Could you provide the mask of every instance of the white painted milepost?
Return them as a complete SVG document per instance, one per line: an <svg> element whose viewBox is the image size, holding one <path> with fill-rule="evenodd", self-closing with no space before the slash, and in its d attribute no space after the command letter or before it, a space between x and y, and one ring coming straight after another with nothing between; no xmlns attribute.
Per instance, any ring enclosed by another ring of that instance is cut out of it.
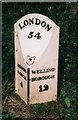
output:
<svg viewBox="0 0 78 120"><path fill-rule="evenodd" d="M56 101L57 97L58 76L58 60L59 42L59 27L50 19L46 16L39 14L37 14L33 13L35 14L30 14L26 15L18 20L14 25L15 44L15 86L16 92L23 100L26 104L30 104L41 103L52 101Z"/></svg>

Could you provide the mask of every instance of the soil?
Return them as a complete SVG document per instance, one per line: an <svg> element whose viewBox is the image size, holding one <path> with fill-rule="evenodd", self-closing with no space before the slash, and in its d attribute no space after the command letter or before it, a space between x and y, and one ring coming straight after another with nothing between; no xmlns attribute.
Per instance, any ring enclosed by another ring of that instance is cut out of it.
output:
<svg viewBox="0 0 78 120"><path fill-rule="evenodd" d="M15 115L17 119L18 118L31 118L30 111L30 106L25 104L17 94L14 95L9 97L8 96L5 106L5 108L7 108L9 113Z"/></svg>
<svg viewBox="0 0 78 120"><path fill-rule="evenodd" d="M30 120L33 120L41 118L40 120L52 120L50 119L55 120L56 120L54 116L48 116L51 118L45 117L41 117L41 115L40 115L31 109L31 105L26 105L22 100L17 94L15 94L13 95L8 97L5 104L4 108L7 108L9 113L10 114L15 115L16 118L19 118L19 120L29 120L29 118L32 118Z"/></svg>

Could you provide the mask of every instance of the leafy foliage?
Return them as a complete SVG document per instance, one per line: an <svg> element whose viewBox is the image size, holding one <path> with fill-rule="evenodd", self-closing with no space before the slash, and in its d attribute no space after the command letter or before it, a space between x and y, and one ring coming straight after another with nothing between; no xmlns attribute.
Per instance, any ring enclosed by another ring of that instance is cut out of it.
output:
<svg viewBox="0 0 78 120"><path fill-rule="evenodd" d="M73 82L73 86L71 82L65 81L63 83L63 87L61 91L61 94L57 102L54 102L42 104L38 104L32 105L32 110L36 112L36 114L40 117L46 117L48 116L49 118L53 116L54 120L64 119L65 120L76 120L78 118L77 113L77 108L78 106L77 101L78 97L75 95L77 95L76 93L78 92L77 90L78 84L74 83Z"/></svg>
<svg viewBox="0 0 78 120"><path fill-rule="evenodd" d="M60 96L61 100L62 103L65 108L65 110L67 114L69 120L75 120L77 117L77 105L78 107L77 101L78 97L76 96L77 94L78 88L77 90L78 86L77 82L73 83L75 82L72 83L68 81L64 81L62 90L60 91L62 92Z"/></svg>
<svg viewBox="0 0 78 120"><path fill-rule="evenodd" d="M7 108L6 107L3 111L2 118L2 120L16 120L15 114L14 116L12 113L12 115L9 113Z"/></svg>
<svg viewBox="0 0 78 120"><path fill-rule="evenodd" d="M67 107L70 107L70 100L67 96L65 99L65 104L66 102Z"/></svg>

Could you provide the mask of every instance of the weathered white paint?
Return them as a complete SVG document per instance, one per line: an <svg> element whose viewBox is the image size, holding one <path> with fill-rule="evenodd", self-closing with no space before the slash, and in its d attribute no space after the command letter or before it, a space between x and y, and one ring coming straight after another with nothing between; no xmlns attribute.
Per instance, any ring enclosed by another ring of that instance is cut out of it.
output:
<svg viewBox="0 0 78 120"><path fill-rule="evenodd" d="M57 87L58 77L57 79L58 73L58 64L59 38L59 28L52 20L45 16L40 14L29 14L19 19L15 24L15 62L15 89L17 90L17 94L27 103L27 68L30 68L30 77L29 96L29 104L40 103L48 102L49 101L56 100L57 98ZM16 65L19 64L25 68L26 69L26 73ZM20 75L17 73L18 69L25 77L26 75L26 80ZM42 91L44 90L44 86L45 84L48 85L48 90ZM46 71L46 69L54 68L54 71ZM20 87L20 84L21 80L23 83L23 87L24 88ZM31 36L30 32L33 32L32 37ZM42 86L41 91L40 93L40 86ZM40 37L40 39L37 39L37 37ZM38 71L34 73L32 71ZM44 77L44 76L46 76L45 80ZM19 51L16 52L16 49L17 50ZM30 38L27 37L29 36ZM39 72L42 71L44 72ZM38 78L41 77L43 78ZM38 24L40 25L37 25ZM48 76L50 77L47 77ZM55 77L52 77L53 76ZM41 79L43 80L40 80Z"/></svg>

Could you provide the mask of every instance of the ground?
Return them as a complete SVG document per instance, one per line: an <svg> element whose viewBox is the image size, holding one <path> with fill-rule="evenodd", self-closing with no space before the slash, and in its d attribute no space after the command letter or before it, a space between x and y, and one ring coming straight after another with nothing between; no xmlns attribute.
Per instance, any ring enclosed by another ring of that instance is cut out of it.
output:
<svg viewBox="0 0 78 120"><path fill-rule="evenodd" d="M52 104L56 104L55 105L58 103L53 103L51 102L42 104L42 108L39 104L35 105L37 104L33 105L26 105L17 94L15 94L11 96L7 96L9 97L7 98L4 106L5 107L3 108L8 110L8 114L9 114L14 117L15 115L15 118L18 118L22 120L26 119L27 120L28 118L32 118L30 119L33 120L37 118L39 118L47 120L51 119L56 120L58 116L56 118L56 115L51 114L53 115L46 113L50 111L48 111L47 106L48 108L51 107ZM42 110L43 112L44 110L43 114L40 114ZM40 113L38 113L39 110ZM46 112L46 109L47 109L47 111Z"/></svg>

